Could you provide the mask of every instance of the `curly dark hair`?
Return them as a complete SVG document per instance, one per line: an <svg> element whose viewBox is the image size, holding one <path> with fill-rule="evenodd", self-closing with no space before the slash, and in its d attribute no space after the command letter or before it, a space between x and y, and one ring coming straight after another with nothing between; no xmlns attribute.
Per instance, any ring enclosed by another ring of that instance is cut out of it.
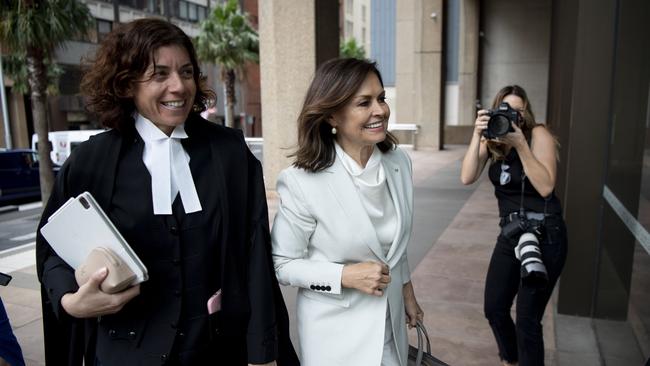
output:
<svg viewBox="0 0 650 366"><path fill-rule="evenodd" d="M86 98L86 109L97 117L104 126L121 130L133 123L132 115L136 108L132 97L129 92L134 82L143 76L154 58L155 51L162 47L176 45L184 48L188 53L195 72L193 76L197 89L192 112L197 113L205 110L216 98L214 92L206 87L205 77L201 74L195 50L191 40L180 28L164 20L153 18L144 18L124 24L110 32L100 46L93 58L83 61L84 75L81 82L81 92Z"/></svg>
<svg viewBox="0 0 650 366"><path fill-rule="evenodd" d="M311 172L316 172L326 169L335 162L335 154L334 135L330 134L332 127L328 121L331 116L343 108L354 96L370 72L376 74L383 88L383 83L381 75L375 62L352 58L344 58L330 60L320 65L316 72L306 95L298 120L298 150L289 156L295 158L293 165ZM385 152L391 149L399 142L395 136L387 131L385 140L376 144L381 151Z"/></svg>

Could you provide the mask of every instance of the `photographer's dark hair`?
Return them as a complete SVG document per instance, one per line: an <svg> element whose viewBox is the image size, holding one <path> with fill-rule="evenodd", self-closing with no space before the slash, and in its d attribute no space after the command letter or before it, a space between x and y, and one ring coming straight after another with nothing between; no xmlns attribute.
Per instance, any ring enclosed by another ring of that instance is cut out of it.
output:
<svg viewBox="0 0 650 366"><path fill-rule="evenodd" d="M317 172L327 168L333 164L335 159L335 152L334 137L331 133L332 126L328 123L328 119L334 114L342 109L355 95L369 73L375 73L383 88L383 81L375 63L370 61L351 58L329 60L322 64L317 70L306 95L298 120L298 150L289 156L295 158L293 165L311 172ZM397 144L397 140L391 133L387 132L385 140L376 144L383 153L390 150Z"/></svg>
<svg viewBox="0 0 650 366"><path fill-rule="evenodd" d="M535 122L535 118L533 113L531 104L526 92L521 86L515 85L508 85L499 90L494 99L491 107L494 111L501 104L506 96L513 95L520 97L524 104L524 110L521 116L521 122L519 126L527 141L530 141L533 128L540 124ZM493 160L503 160L505 157L505 147L490 140L487 141L487 146L491 154L490 154Z"/></svg>
<svg viewBox="0 0 650 366"><path fill-rule="evenodd" d="M97 116L104 126L120 130L133 122L132 115L135 110L133 98L129 94L133 83L143 76L153 59L155 51L164 46L180 46L187 51L194 69L194 80L197 90L193 106L194 114L203 111L215 98L214 92L207 88L205 78L201 73L195 50L191 40L180 28L164 20L152 18L145 18L126 23L113 30L102 43L92 59L83 61L84 74L80 87L82 92L86 97L86 107L89 112Z"/></svg>

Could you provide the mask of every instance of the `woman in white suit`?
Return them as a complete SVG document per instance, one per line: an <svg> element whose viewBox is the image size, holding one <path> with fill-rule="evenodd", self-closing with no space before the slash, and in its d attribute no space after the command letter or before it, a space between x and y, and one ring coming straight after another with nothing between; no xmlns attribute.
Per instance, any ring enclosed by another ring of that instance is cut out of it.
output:
<svg viewBox="0 0 650 366"><path fill-rule="evenodd" d="M299 287L297 302L297 320L302 366L353 366L406 365L408 354L407 325L412 326L424 317L413 292L406 253L411 231L413 207L411 163L408 155L397 147L395 137L387 132L389 111L381 77L374 63L355 59L336 59L322 64L317 71L306 96L298 122L298 149L293 155L293 165L281 172L276 186L281 202L272 230L273 256L277 277L282 284Z"/></svg>

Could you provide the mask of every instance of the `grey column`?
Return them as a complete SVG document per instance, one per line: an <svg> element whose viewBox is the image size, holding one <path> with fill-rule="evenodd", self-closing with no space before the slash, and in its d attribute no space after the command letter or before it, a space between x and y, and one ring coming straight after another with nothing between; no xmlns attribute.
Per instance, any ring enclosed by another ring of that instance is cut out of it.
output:
<svg viewBox="0 0 650 366"><path fill-rule="evenodd" d="M553 2L553 14L551 64L549 90L549 121L560 136L561 149L557 189L559 196L563 202L569 237L569 252L565 268L560 281L558 308L559 313L587 316L594 314L600 256L603 199L602 194L605 182L606 164L609 141L609 118L614 47L615 0L591 0L588 6L581 6L583 2L578 0L564 0Z"/></svg>
<svg viewBox="0 0 650 366"><path fill-rule="evenodd" d="M443 13L442 0L424 0L416 2L408 1L397 1L396 51L396 103L397 123L415 123L420 125L420 132L417 145L425 147L441 148L442 125L441 120L441 65Z"/></svg>
<svg viewBox="0 0 650 366"><path fill-rule="evenodd" d="M458 124L461 125L473 126L476 115L475 103L477 98L477 94L479 47L479 13L480 7L479 0L461 0L460 22L459 73Z"/></svg>
<svg viewBox="0 0 650 366"><path fill-rule="evenodd" d="M267 189L274 189L278 173L290 164L290 159L286 156L295 150L297 141L297 118L308 87L318 63L338 56L338 2L322 0L265 0L259 2L260 65L261 77L261 98L263 119L264 157L264 172Z"/></svg>

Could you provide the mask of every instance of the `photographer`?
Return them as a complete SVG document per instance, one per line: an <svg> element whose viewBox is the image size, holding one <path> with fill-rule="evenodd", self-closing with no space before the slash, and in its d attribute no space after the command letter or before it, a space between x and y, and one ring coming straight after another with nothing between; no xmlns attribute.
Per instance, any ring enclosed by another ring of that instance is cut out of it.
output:
<svg viewBox="0 0 650 366"><path fill-rule="evenodd" d="M496 95L491 110L478 110L473 136L462 163L461 178L463 184L471 184L479 178L489 158L489 177L495 188L495 195L498 201L501 231L492 255L486 279L484 311L494 333L503 365L516 365L518 361L521 366L544 365L544 349L541 320L547 303L565 262L567 250L567 237L559 200L554 194L557 158L557 141L544 125L535 122L530 103L524 90L516 85L503 87ZM516 323L512 320L510 309L517 294Z"/></svg>

